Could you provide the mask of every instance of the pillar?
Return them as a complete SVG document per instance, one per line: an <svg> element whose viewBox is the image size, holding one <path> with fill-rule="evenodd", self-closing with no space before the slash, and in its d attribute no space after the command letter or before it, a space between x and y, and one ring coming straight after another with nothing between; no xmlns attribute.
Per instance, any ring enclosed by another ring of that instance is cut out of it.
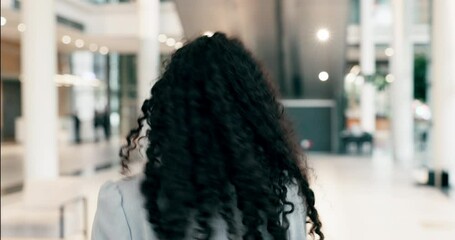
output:
<svg viewBox="0 0 455 240"><path fill-rule="evenodd" d="M13 0L2 0L1 3L1 8L4 9L9 9L13 8Z"/></svg>
<svg viewBox="0 0 455 240"><path fill-rule="evenodd" d="M362 87L360 101L360 123L363 130L370 133L374 133L376 126L375 96L376 90L372 82L375 72L375 64L376 58L375 53L374 32L373 9L374 0L360 0L361 9L361 19L360 26L361 30L360 49L360 62L361 74L365 77L365 81Z"/></svg>
<svg viewBox="0 0 455 240"><path fill-rule="evenodd" d="M22 34L21 41L21 72L24 126L24 157L25 181L29 182L37 180L47 180L57 178L59 174L57 139L58 120L57 111L57 91L55 82L56 66L56 25L54 0L23 0L21 3L21 9L22 19L27 28Z"/></svg>
<svg viewBox="0 0 455 240"><path fill-rule="evenodd" d="M390 60L391 72L394 77L394 81L391 85L390 91L391 95L391 116L392 136L393 152L394 160L406 167L412 166L413 162L414 144L413 132L414 124L412 107L413 95L413 46L410 38L412 25L410 0L392 0L393 26L392 46L394 53Z"/></svg>
<svg viewBox="0 0 455 240"><path fill-rule="evenodd" d="M361 127L364 131L374 135L376 128L376 86L371 82L372 76L367 76L361 88L360 103L360 123Z"/></svg>
<svg viewBox="0 0 455 240"><path fill-rule="evenodd" d="M432 18L431 47L432 51L431 76L431 105L433 121L431 136L431 161L436 173L436 183L439 187L443 184L441 180L441 171L450 172L449 176L452 186L455 184L455 149L454 145L455 127L455 73L454 69L455 63L455 30L454 26L455 20L455 1L451 0L437 0L432 2Z"/></svg>
<svg viewBox="0 0 455 240"><path fill-rule="evenodd" d="M80 133L82 141L93 141L95 138L94 124L95 110L103 110L103 106L97 106L96 91L95 87L84 84L82 85L77 85L73 86L72 90L74 113L77 113L77 115L81 121ZM75 51L71 53L72 70L72 74L84 79L91 80L96 78L94 71L94 54L89 51Z"/></svg>
<svg viewBox="0 0 455 240"><path fill-rule="evenodd" d="M138 0L139 35L138 67L137 97L139 110L144 100L150 97L150 89L159 77L159 56L160 56L158 39L159 31L159 24L160 2L159 0Z"/></svg>

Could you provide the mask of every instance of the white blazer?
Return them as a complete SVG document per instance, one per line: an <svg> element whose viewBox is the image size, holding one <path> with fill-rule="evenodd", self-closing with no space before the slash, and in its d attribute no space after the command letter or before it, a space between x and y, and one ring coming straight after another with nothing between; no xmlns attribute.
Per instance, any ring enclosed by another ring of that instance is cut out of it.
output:
<svg viewBox="0 0 455 240"><path fill-rule="evenodd" d="M102 186L99 193L98 206L95 217L92 230L92 240L158 240L150 224L147 219L147 213L144 207L144 198L140 191L140 185L144 175L140 175L115 182L109 181ZM306 240L306 213L304 205L301 199L297 194L297 187L290 187L287 196L288 200L294 203L295 207L293 213L287 215L290 225L288 231L288 240ZM220 217L216 217L211 221L214 231L212 239L219 240L227 240L226 225L224 221ZM271 239L268 234L264 234L264 240Z"/></svg>

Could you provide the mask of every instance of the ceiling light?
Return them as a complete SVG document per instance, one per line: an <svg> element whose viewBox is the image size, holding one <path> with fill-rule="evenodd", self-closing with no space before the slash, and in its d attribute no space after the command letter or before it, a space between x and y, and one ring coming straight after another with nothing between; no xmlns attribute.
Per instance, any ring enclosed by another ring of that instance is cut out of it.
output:
<svg viewBox="0 0 455 240"><path fill-rule="evenodd" d="M24 32L26 29L26 25L23 23L19 23L21 24L18 24L17 28L19 32Z"/></svg>
<svg viewBox="0 0 455 240"><path fill-rule="evenodd" d="M71 37L67 35L64 35L62 38L62 40L63 44L67 44L71 43Z"/></svg>
<svg viewBox="0 0 455 240"><path fill-rule="evenodd" d="M329 78L329 74L327 72L323 71L321 72L320 72L318 76L320 81L327 81Z"/></svg>
<svg viewBox="0 0 455 240"><path fill-rule="evenodd" d="M7 21L7 19L5 17L1 16L1 26L2 26L6 25Z"/></svg>
<svg viewBox="0 0 455 240"><path fill-rule="evenodd" d="M159 42L164 43L166 42L167 38L168 37L164 34L159 34L158 39Z"/></svg>
<svg viewBox="0 0 455 240"><path fill-rule="evenodd" d="M394 50L391 48L386 48L385 51L385 55L389 57L393 56L394 54Z"/></svg>
<svg viewBox="0 0 455 240"><path fill-rule="evenodd" d="M385 78L386 82L391 83L394 81L394 76L391 74L387 74Z"/></svg>
<svg viewBox="0 0 455 240"><path fill-rule="evenodd" d="M180 42L176 42L174 48L177 49L181 48L183 45L183 43L179 41Z"/></svg>
<svg viewBox="0 0 455 240"><path fill-rule="evenodd" d="M108 54L109 50L106 46L101 46L99 50L100 53L104 55Z"/></svg>
<svg viewBox="0 0 455 240"><path fill-rule="evenodd" d="M330 37L330 33L327 28L322 28L318 30L316 34L318 40L322 42L326 42Z"/></svg>
<svg viewBox="0 0 455 240"><path fill-rule="evenodd" d="M204 36L211 37L215 34L213 33L215 32L207 31L203 33Z"/></svg>
<svg viewBox="0 0 455 240"><path fill-rule="evenodd" d="M80 39L77 39L75 42L75 46L78 48L82 48L85 44L84 40Z"/></svg>
<svg viewBox="0 0 455 240"><path fill-rule="evenodd" d="M175 39L171 38L168 38L166 41L166 45L170 46L174 46L176 42Z"/></svg>
<svg viewBox="0 0 455 240"><path fill-rule="evenodd" d="M96 52L98 49L98 45L93 43L89 45L89 50L93 52Z"/></svg>

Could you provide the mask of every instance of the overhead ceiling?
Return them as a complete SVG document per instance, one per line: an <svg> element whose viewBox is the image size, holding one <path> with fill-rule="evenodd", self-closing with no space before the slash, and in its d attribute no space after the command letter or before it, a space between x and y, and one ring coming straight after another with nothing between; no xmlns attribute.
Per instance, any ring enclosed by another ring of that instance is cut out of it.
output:
<svg viewBox="0 0 455 240"><path fill-rule="evenodd" d="M56 40L59 52L69 52L79 50L88 50L89 43L94 43L100 46L107 46L111 51L122 53L134 53L138 51L139 42L137 35L137 17L135 13L137 8L136 3L110 4L96 5L85 2L73 0L68 0L64 1L59 1L56 7L57 14L62 15L76 22L83 24L89 30L81 31L62 24L57 24ZM160 32L179 41L183 36L183 32L180 21L175 8L175 3L171 1L164 1L160 3ZM10 8L2 3L1 15L8 20L6 25L1 27L1 38L9 41L16 42L20 41L21 34L17 27L21 22L20 10ZM65 35L70 36L73 40L77 39L81 39L86 43L84 47L80 49L76 48L73 44L63 44L60 40ZM160 53L167 54L175 49L164 44L160 44ZM95 22L105 28L104 32L100 32L98 27L89 26Z"/></svg>

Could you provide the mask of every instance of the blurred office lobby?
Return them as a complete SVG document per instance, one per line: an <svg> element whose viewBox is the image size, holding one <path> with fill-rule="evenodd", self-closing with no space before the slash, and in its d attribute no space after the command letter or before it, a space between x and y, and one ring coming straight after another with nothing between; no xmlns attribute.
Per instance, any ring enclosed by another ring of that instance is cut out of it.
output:
<svg viewBox="0 0 455 240"><path fill-rule="evenodd" d="M173 52L195 37L221 31L241 39L263 65L279 89L286 113L292 121L301 146L305 151L313 173L313 184L325 234L328 240L422 239L455 240L455 97L455 1L447 0L133 0L1 0L1 239L9 240L30 239L89 239L100 186L106 181L121 179L119 151L129 130L137 125L138 109ZM131 174L140 172L144 162L142 152L135 152L136 161Z"/></svg>

